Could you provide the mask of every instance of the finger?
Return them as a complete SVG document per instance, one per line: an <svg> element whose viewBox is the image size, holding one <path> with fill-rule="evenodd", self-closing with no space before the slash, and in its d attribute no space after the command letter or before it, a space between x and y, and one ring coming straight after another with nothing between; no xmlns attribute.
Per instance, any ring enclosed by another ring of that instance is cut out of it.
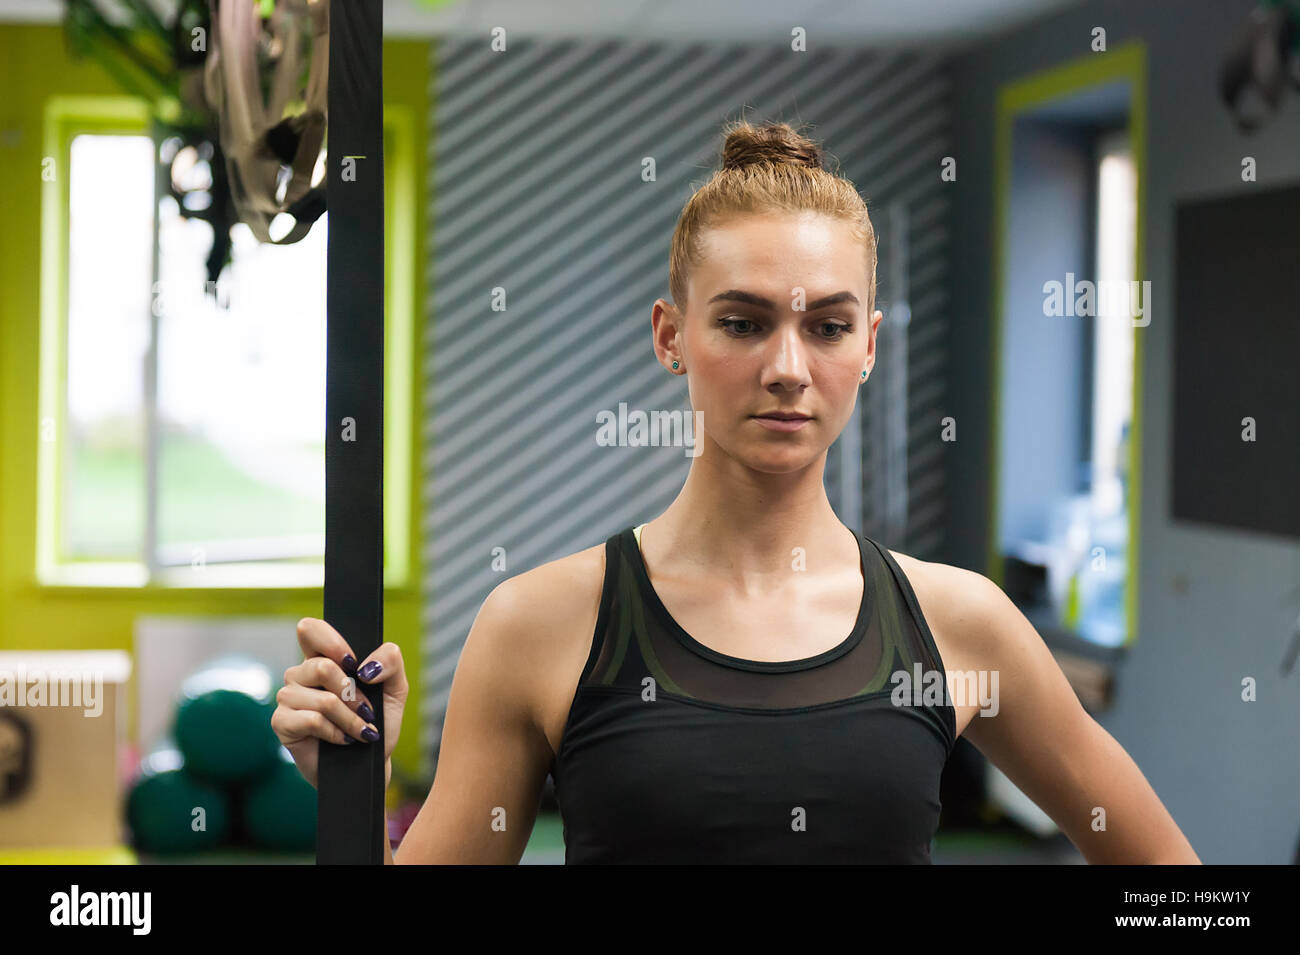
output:
<svg viewBox="0 0 1300 955"><path fill-rule="evenodd" d="M311 710L319 713L345 734L357 740L372 742L378 739L378 728L358 714L336 695L326 690L319 690L293 684L282 687L277 693L277 703L290 710Z"/></svg>
<svg viewBox="0 0 1300 955"><path fill-rule="evenodd" d="M405 697L408 687L403 665L400 649L394 642L384 642L358 666L357 675L358 681L371 685L384 684L385 692Z"/></svg>
<svg viewBox="0 0 1300 955"><path fill-rule="evenodd" d="M299 620L296 630L298 641L306 659L318 655L331 659L350 675L355 673L355 657L350 646L332 625L322 619L306 617Z"/></svg>
<svg viewBox="0 0 1300 955"><path fill-rule="evenodd" d="M285 707L278 707L272 716L271 725L281 743L286 747L311 738L316 738L339 744L346 744L350 737L341 729L319 712L306 709L292 709Z"/></svg>
<svg viewBox="0 0 1300 955"><path fill-rule="evenodd" d="M311 689L317 689L331 692L366 721L373 722L375 717L363 694L358 693L355 679L347 674L335 663L327 657L315 656L285 670L284 685L298 685Z"/></svg>
<svg viewBox="0 0 1300 955"><path fill-rule="evenodd" d="M321 656L311 656L300 663L290 667L284 672L284 681L285 685L296 684L311 688L317 688L330 690L342 696L352 685L352 680L337 663L327 657Z"/></svg>

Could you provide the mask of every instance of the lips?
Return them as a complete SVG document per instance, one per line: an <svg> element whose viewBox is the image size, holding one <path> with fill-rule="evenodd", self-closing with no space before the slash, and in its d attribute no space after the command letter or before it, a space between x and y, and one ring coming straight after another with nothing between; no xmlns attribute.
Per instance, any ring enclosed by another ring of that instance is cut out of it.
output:
<svg viewBox="0 0 1300 955"><path fill-rule="evenodd" d="M793 412L775 412L757 415L753 417L765 418L779 420L809 420L811 416L805 414Z"/></svg>

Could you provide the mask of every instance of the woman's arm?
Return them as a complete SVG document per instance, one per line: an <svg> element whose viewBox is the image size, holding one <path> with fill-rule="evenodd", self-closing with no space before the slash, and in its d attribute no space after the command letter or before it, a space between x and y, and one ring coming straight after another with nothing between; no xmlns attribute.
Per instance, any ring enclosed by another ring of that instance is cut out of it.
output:
<svg viewBox="0 0 1300 955"><path fill-rule="evenodd" d="M1113 737L1086 712L1041 637L1017 607L993 581L968 571L957 571L952 600L961 605L963 650L998 674L998 708L995 716L974 715L964 735L1062 829L1090 864L1200 864L1200 860L1134 761Z"/></svg>
<svg viewBox="0 0 1300 955"><path fill-rule="evenodd" d="M431 791L397 850L394 863L516 864L520 860L531 832L551 757L551 748L535 717L539 670L531 664L538 635L537 604L530 595L536 590L538 570L502 581L486 598L470 630L454 674L441 741L440 754Z"/></svg>

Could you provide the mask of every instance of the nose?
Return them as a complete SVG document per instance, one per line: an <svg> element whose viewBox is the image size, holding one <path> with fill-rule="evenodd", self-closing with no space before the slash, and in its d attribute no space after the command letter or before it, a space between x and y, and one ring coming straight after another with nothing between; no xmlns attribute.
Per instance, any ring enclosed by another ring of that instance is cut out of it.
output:
<svg viewBox="0 0 1300 955"><path fill-rule="evenodd" d="M809 369L799 326L784 327L769 340L767 351L764 357L763 386L769 387L775 384L790 389L806 386L809 382Z"/></svg>

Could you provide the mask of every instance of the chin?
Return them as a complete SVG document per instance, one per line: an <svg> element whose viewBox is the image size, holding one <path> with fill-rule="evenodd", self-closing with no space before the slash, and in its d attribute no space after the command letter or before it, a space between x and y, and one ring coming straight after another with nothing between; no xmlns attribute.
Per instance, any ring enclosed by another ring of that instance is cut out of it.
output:
<svg viewBox="0 0 1300 955"><path fill-rule="evenodd" d="M826 449L815 449L804 446L790 446L783 448L748 448L746 453L736 455L736 459L749 469L762 473L780 474L798 472L816 463Z"/></svg>

